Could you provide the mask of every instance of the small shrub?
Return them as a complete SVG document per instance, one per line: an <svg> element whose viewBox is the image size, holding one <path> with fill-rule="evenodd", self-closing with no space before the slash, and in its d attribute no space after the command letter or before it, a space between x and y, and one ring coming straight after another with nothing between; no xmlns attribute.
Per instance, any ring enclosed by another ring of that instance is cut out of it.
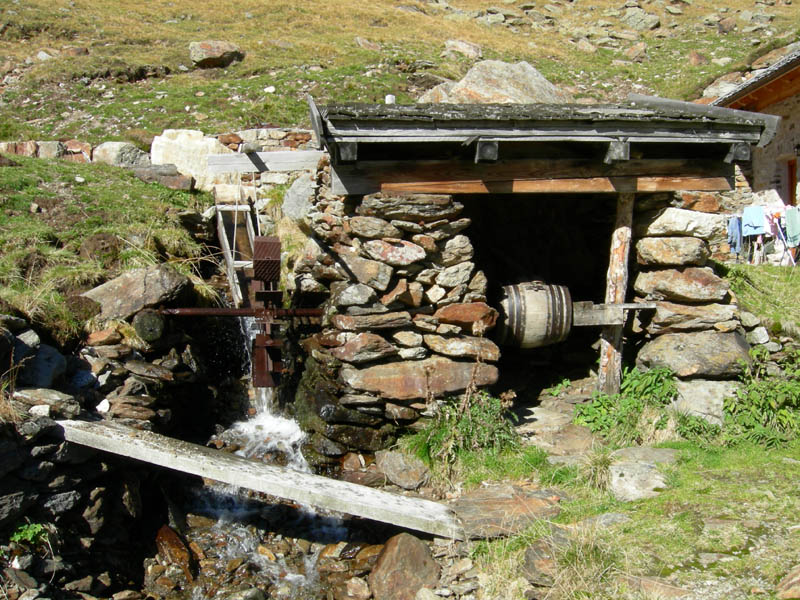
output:
<svg viewBox="0 0 800 600"><path fill-rule="evenodd" d="M676 430L681 437L689 441L695 442L702 446L706 446L719 438L721 431L721 427L711 423L699 416L681 413L676 414L677 425Z"/></svg>
<svg viewBox="0 0 800 600"><path fill-rule="evenodd" d="M597 392L590 403L577 406L575 423L586 426L593 432L599 433L613 443L623 445L642 441L643 436L640 425L641 416L647 407L662 409L673 400L677 393L674 375L668 368L655 368L644 372L635 367L624 370L619 393L611 396Z"/></svg>
<svg viewBox="0 0 800 600"><path fill-rule="evenodd" d="M501 452L519 447L519 438L510 419L509 407L507 403L481 390L470 395L467 400L460 398L449 398L444 401L435 417L424 429L413 436L409 441L409 446L413 452L429 465L437 461L443 462L447 469L451 468L460 454L482 450Z"/></svg>
<svg viewBox="0 0 800 600"><path fill-rule="evenodd" d="M800 427L800 351L789 352L779 363L783 376L770 376L767 372L767 364L770 354L764 349L756 346L750 353L752 361L746 368L742 376L742 385L733 397L724 400L725 419L725 428L723 438L727 445L734 445L745 441L767 447L774 447L796 438Z"/></svg>

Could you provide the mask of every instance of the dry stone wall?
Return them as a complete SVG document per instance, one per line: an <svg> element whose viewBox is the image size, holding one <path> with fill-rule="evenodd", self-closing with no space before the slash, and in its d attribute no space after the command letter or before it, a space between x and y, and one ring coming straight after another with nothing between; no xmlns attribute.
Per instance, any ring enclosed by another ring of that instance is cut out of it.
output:
<svg viewBox="0 0 800 600"><path fill-rule="evenodd" d="M643 368L668 367L680 378L679 397L675 405L679 410L704 417L717 424L721 423L723 398L730 395L736 379L749 359L749 347L740 313L726 281L717 275L707 264L710 254L709 243L725 226L724 216L669 207L657 213L640 215L635 227L639 236L635 246L638 272L633 280L633 290L638 300L655 301L656 311L638 311L634 330L642 336L644 343L637 353L636 364Z"/></svg>
<svg viewBox="0 0 800 600"><path fill-rule="evenodd" d="M470 220L460 216L463 206L450 196L422 194L377 194L361 197L343 197L330 194L328 170L319 171L317 193L307 218L313 235L294 271L297 290L329 292L322 331L303 342L310 357L295 403L295 410L304 428L315 433L311 441L314 452L331 459L353 449L377 450L391 439L395 426L411 424L427 411L433 399L462 392L469 387L493 384L497 378L498 346L482 335L495 324L497 312L486 304L486 277L472 263L473 247L468 235Z"/></svg>

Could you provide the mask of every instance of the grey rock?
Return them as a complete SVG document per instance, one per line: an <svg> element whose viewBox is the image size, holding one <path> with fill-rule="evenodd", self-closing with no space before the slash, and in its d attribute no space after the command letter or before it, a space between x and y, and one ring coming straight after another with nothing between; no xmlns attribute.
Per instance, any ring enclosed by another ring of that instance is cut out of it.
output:
<svg viewBox="0 0 800 600"><path fill-rule="evenodd" d="M634 282L634 288L637 293L650 298L690 302L718 302L728 297L729 285L726 281L714 274L710 268L688 267L681 269L668 269L639 273Z"/></svg>
<svg viewBox="0 0 800 600"><path fill-rule="evenodd" d="M367 285L381 291L385 291L389 284L393 271L392 267L381 262L360 257L350 253L343 252L338 255L344 265L345 270L354 277L359 282Z"/></svg>
<svg viewBox="0 0 800 600"><path fill-rule="evenodd" d="M359 215L380 217L391 221L396 220L418 222L429 222L456 217L463 209L463 204L453 201L450 195L424 194L400 194L386 195L379 193L364 197L357 211Z"/></svg>
<svg viewBox="0 0 800 600"><path fill-rule="evenodd" d="M660 24L660 18L656 15L647 12L640 8L632 7L634 8L627 8L621 20L630 27L638 31L645 31L657 28Z"/></svg>
<svg viewBox="0 0 800 600"><path fill-rule="evenodd" d="M445 50L442 55L448 55L459 54L469 59L475 60L481 58L482 52L480 45L461 40L447 40L445 43Z"/></svg>
<svg viewBox="0 0 800 600"><path fill-rule="evenodd" d="M760 319L755 315L747 311L741 311L739 316L743 326L745 329L749 330L759 326L761 323Z"/></svg>
<svg viewBox="0 0 800 600"><path fill-rule="evenodd" d="M394 223L401 223L408 225L404 222L399 222L395 221L390 223L383 219L377 217L361 216L354 216L349 221L352 232L357 236L369 239L388 238L402 238L402 232ZM421 233L422 227L417 225ZM405 226L403 230L407 230Z"/></svg>
<svg viewBox="0 0 800 600"><path fill-rule="evenodd" d="M669 406L680 413L700 417L712 424L719 425L723 424L724 413L723 409L724 399L735 395L740 386L739 382L731 381L719 381L699 379L683 381L677 381L678 396Z"/></svg>
<svg viewBox="0 0 800 600"><path fill-rule="evenodd" d="M445 102L460 103L562 103L569 102L569 96L551 83L526 61L513 64L494 60L480 62L473 66L463 79L454 85L446 95ZM501 15L490 15L490 18L505 20Z"/></svg>
<svg viewBox="0 0 800 600"><path fill-rule="evenodd" d="M706 330L714 328L718 323L723 323L734 320L737 310L735 305L715 304L689 305L662 301L656 303L656 310L641 313L638 318L650 319L645 329L652 335L659 335L665 333L673 333Z"/></svg>
<svg viewBox="0 0 800 600"><path fill-rule="evenodd" d="M468 237L463 235L458 235L446 241L441 252L441 264L446 267L452 266L462 262L470 261L473 257L474 253L473 247Z"/></svg>
<svg viewBox="0 0 800 600"><path fill-rule="evenodd" d="M747 342L753 345L765 344L769 342L770 339L769 334L766 328L762 326L759 326L751 331L747 332L746 337Z"/></svg>
<svg viewBox="0 0 800 600"><path fill-rule="evenodd" d="M676 266L687 265L703 266L711 254L707 244L703 239L688 237L665 237L657 238L649 237L640 239L636 244L637 258L639 264L651 266L656 265Z"/></svg>
<svg viewBox="0 0 800 600"><path fill-rule="evenodd" d="M38 152L37 156L40 158L49 159L54 159L59 158L65 154L66 148L62 142L58 141L42 141L37 142L38 148Z"/></svg>
<svg viewBox="0 0 800 600"><path fill-rule="evenodd" d="M609 489L617 500L630 501L654 497L667 487L665 478L655 465L649 463L629 462L620 462L609 466L610 480Z"/></svg>
<svg viewBox="0 0 800 600"><path fill-rule="evenodd" d="M346 286L340 291L335 291L332 297L333 303L337 306L342 307L362 305L368 304L376 300L376 294L373 288L364 284L360 283ZM335 288L332 285L332 290Z"/></svg>
<svg viewBox="0 0 800 600"><path fill-rule="evenodd" d="M5 527L14 523L29 507L35 503L38 498L37 494L34 493L29 489L5 493L0 490L0 527Z"/></svg>
<svg viewBox="0 0 800 600"><path fill-rule="evenodd" d="M224 41L206 40L207 41L194 42L190 43L189 48L190 58L194 66L200 68L224 68L235 62L243 60L244 54L238 46L232 43Z"/></svg>
<svg viewBox="0 0 800 600"><path fill-rule="evenodd" d="M647 343L639 352L636 363L640 368L668 367L680 377L715 378L735 377L742 372L743 364L749 363L749 346L743 337L736 333L720 333L707 331L703 332L672 334L662 335Z"/></svg>
<svg viewBox="0 0 800 600"><path fill-rule="evenodd" d="M13 351L15 364L19 364L22 360L34 355L41 343L40 339L34 330L29 328L22 331L16 335Z"/></svg>
<svg viewBox="0 0 800 600"><path fill-rule="evenodd" d="M402 348L398 351L398 355L401 359L406 360L420 360L426 358L429 354L428 350L422 347L414 347L412 348Z"/></svg>
<svg viewBox="0 0 800 600"><path fill-rule="evenodd" d="M108 164L114 166L129 168L147 167L151 164L150 155L128 142L105 142L94 148L92 155L92 162Z"/></svg>
<svg viewBox="0 0 800 600"><path fill-rule="evenodd" d="M189 279L167 265L161 265L129 271L118 277L86 292L82 296L92 299L101 305L101 319L126 319L143 309L176 300L190 285Z"/></svg>
<svg viewBox="0 0 800 600"><path fill-rule="evenodd" d="M82 499L82 494L74 489L70 491L54 494L45 500L42 505L43 510L51 517L57 517L75 508Z"/></svg>
<svg viewBox="0 0 800 600"><path fill-rule="evenodd" d="M436 278L436 284L444 288L453 288L459 285L468 283L475 266L473 262L464 262L459 264L448 267L439 273Z"/></svg>
<svg viewBox="0 0 800 600"><path fill-rule="evenodd" d="M313 204L315 193L317 186L315 181L309 174L303 174L295 180L285 194L283 199L282 208L283 214L294 221L307 231L309 230L308 219L308 214Z"/></svg>
<svg viewBox="0 0 800 600"><path fill-rule="evenodd" d="M478 359L493 362L499 360L500 356L500 352L498 346L493 342L486 338L464 336L454 337L444 337L440 335L424 335L424 344L433 351L437 353L452 357Z"/></svg>
<svg viewBox="0 0 800 600"><path fill-rule="evenodd" d="M405 330L397 331L392 334L392 339L401 346L409 348L413 348L421 346L423 342L423 336L417 332Z"/></svg>
<svg viewBox="0 0 800 600"><path fill-rule="evenodd" d="M73 396L55 390L42 388L23 388L14 390L13 398L18 401L28 406L48 405L51 409L51 414L61 417L73 418L80 414L80 406Z"/></svg>
<svg viewBox="0 0 800 600"><path fill-rule="evenodd" d="M671 207L651 215L636 223L636 232L638 237L653 236L689 236L709 240L724 235L727 227L727 221L724 215L705 213Z"/></svg>
<svg viewBox="0 0 800 600"><path fill-rule="evenodd" d="M426 483L430 475L430 471L420 459L396 451L382 450L375 454L376 463L379 470L394 484L408 490L414 490Z"/></svg>

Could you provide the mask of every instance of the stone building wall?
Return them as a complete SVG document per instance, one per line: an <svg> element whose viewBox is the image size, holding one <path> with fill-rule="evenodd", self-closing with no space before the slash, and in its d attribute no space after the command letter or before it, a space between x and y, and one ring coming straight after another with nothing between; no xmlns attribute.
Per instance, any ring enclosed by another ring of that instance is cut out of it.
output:
<svg viewBox="0 0 800 600"><path fill-rule="evenodd" d="M473 249L469 236L470 219L460 217L463 206L448 195L377 194L361 197L343 197L330 195L328 170L319 171L318 191L308 219L314 235L294 269L298 289L308 291L330 290L322 331L303 342L310 356L293 408L304 429L313 432L310 445L319 460L340 456L352 449L376 450L387 444L397 426L411 424L429 409L431 400L496 382L499 348L482 334L494 325L498 313L486 304L486 278L472 263Z"/></svg>
<svg viewBox="0 0 800 600"><path fill-rule="evenodd" d="M791 97L770 106L761 112L781 116L782 120L775 139L765 147L753 149L753 190L757 192L764 190L776 189L786 203L789 199L788 178L788 161L798 159L796 148L800 143L800 93ZM797 198L800 190L796 189L793 197ZM795 182L800 181L797 170Z"/></svg>
<svg viewBox="0 0 800 600"><path fill-rule="evenodd" d="M637 273L633 279L633 290L636 300L655 301L657 308L653 311L638 311L634 325L634 333L640 345L635 363L642 368L668 367L679 377L679 397L675 404L676 409L701 416L716 424L722 424L723 399L731 394L749 356L749 340L763 342L767 340L753 338L744 328L753 329L759 324L740 311L726 281L717 275L708 264L711 253L709 244L726 220L724 216L670 207L654 214L648 213L640 215L635 224L635 256Z"/></svg>

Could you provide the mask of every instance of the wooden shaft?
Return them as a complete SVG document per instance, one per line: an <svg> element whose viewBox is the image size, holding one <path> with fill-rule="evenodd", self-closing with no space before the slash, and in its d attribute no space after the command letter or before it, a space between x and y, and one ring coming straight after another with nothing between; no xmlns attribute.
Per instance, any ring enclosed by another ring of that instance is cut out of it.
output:
<svg viewBox="0 0 800 600"><path fill-rule="evenodd" d="M616 212L615 228L612 235L605 301L607 303L624 303L628 282L628 261L631 245L633 210L635 194L622 192L618 197ZM611 325L603 328L601 336L600 363L598 374L598 389L608 394L618 393L620 387L622 366L622 335L623 325Z"/></svg>

